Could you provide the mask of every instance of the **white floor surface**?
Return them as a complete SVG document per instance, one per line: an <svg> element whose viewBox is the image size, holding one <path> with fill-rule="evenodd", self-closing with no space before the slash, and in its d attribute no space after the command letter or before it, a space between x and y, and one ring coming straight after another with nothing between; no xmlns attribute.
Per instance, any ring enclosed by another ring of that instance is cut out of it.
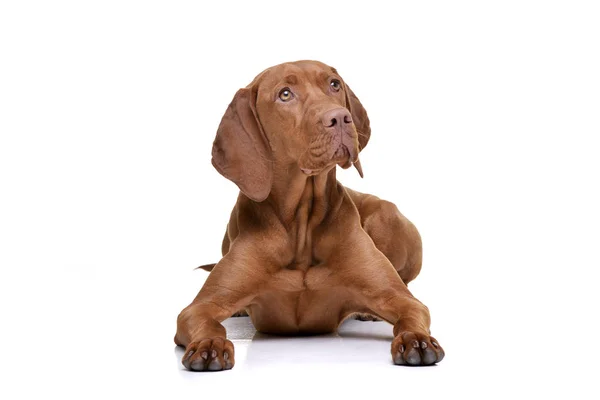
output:
<svg viewBox="0 0 600 400"><path fill-rule="evenodd" d="M576 396L571 398L591 398L595 397L593 360L580 351L569 352L582 344L581 337L574 337L566 342L557 342L555 333L542 329L529 335L522 325L507 330L508 320L494 312L469 316L469 310L452 311L462 303L456 296L443 303L429 302L433 317L432 333L445 348L446 358L437 366L416 368L392 365L390 351L392 326L384 322L345 321L337 334L295 338L271 336L257 333L248 317L227 319L224 324L235 346L236 366L229 372L191 372L184 369L180 361L184 351L173 344L176 314L190 301L206 276L205 272L195 271L110 275L91 269L74 280L74 270L64 274L50 270L37 273L36 279L30 279L28 287L43 303L24 298L30 294L20 291L11 297L15 307L8 308L10 328L3 331L2 352L6 369L2 389L11 396L1 398L122 399L155 399L218 398L278 399L383 396L418 399L439 398L539 398L544 395ZM412 288L419 292L429 285L416 285Z"/></svg>

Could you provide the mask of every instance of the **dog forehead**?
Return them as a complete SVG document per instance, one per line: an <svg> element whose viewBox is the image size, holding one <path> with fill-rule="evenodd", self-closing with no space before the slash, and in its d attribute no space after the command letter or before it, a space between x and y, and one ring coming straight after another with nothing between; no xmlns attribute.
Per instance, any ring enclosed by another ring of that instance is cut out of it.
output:
<svg viewBox="0 0 600 400"><path fill-rule="evenodd" d="M276 65L267 69L262 72L254 79L253 84L258 84L261 86L272 86L283 82L293 84L301 82L315 82L323 81L333 74L337 75L337 71L333 68L327 65L317 61L307 60L291 62Z"/></svg>

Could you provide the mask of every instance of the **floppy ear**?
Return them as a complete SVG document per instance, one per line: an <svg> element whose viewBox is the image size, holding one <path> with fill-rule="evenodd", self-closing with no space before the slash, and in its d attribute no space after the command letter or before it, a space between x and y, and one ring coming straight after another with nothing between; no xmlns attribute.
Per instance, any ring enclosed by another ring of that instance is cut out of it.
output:
<svg viewBox="0 0 600 400"><path fill-rule="evenodd" d="M371 133L370 122L367 113L365 109L350 87L346 83L346 91L345 89L347 107L351 113L353 121L357 131L359 146L359 152L365 148L370 138ZM354 164L362 179L363 175L362 169L359 158Z"/></svg>
<svg viewBox="0 0 600 400"><path fill-rule="evenodd" d="M236 184L245 195L252 200L260 202L266 199L270 193L272 181L272 161L270 156L271 150L267 139L258 120L255 107L256 93L250 88L239 89L228 107L220 123L212 149L212 163L219 173Z"/></svg>

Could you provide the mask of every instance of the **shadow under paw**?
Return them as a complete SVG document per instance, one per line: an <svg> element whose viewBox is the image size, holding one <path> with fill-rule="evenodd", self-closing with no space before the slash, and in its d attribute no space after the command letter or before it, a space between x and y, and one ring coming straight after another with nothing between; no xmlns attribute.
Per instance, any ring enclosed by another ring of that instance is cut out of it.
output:
<svg viewBox="0 0 600 400"><path fill-rule="evenodd" d="M249 316L249 315L246 310L240 310L232 315L231 317L244 317Z"/></svg>
<svg viewBox="0 0 600 400"><path fill-rule="evenodd" d="M361 321L382 321L381 319L376 316L370 314L364 313L357 313L352 316L353 319Z"/></svg>

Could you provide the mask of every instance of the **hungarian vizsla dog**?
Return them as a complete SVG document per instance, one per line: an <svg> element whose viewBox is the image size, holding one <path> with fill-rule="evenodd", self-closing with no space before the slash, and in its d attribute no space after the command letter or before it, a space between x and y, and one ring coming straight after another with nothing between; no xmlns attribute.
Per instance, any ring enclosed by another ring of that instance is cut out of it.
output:
<svg viewBox="0 0 600 400"><path fill-rule="evenodd" d="M344 187L336 179L336 165L346 168L354 165L362 177L359 153L368 143L370 136L370 121L362 104L334 68L315 61L299 61L274 66L262 72L246 87L237 92L222 118L212 149L212 162L217 171L237 185L240 192L228 224L222 247L223 258L215 265L197 296L178 316L175 343L186 348L182 361L187 369L198 371L226 370L234 366L234 346L226 337L226 331L221 322L241 310L246 310L258 332L284 335L333 333L343 320L357 313L374 315L394 325L391 351L393 363L403 365L429 365L443 360L444 350L430 334L429 310L408 291L406 284L418 275L421 269L422 247L418 231L398 210L394 204Z"/></svg>

